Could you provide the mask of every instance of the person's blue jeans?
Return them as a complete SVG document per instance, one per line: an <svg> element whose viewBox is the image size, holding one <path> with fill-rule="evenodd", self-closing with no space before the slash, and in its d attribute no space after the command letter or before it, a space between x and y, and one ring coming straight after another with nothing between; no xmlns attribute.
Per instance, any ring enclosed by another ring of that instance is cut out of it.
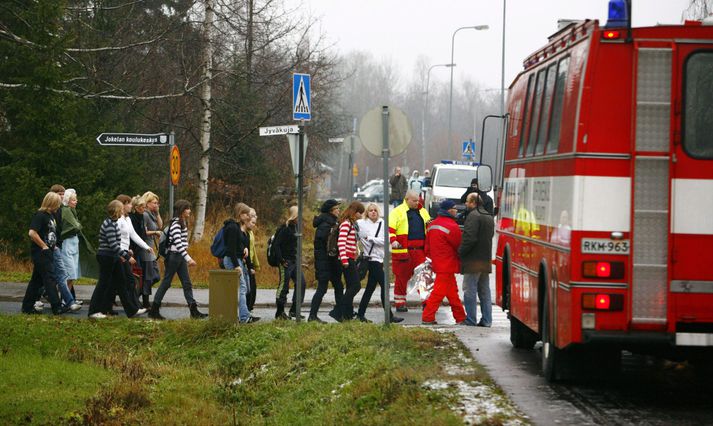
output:
<svg viewBox="0 0 713 426"><path fill-rule="evenodd" d="M75 301L67 285L68 274L64 265L64 259L61 250L55 246L53 254L54 271L55 281L56 281L64 304L68 306L74 303Z"/></svg>
<svg viewBox="0 0 713 426"><path fill-rule="evenodd" d="M242 323L246 322L250 317L250 313L247 306L247 295L249 291L249 272L241 259L238 259L238 266L236 267L229 256L224 256L223 261L224 267L229 270L240 268L242 272L239 285L239 312L238 310L239 320Z"/></svg>
<svg viewBox="0 0 713 426"><path fill-rule="evenodd" d="M490 326L492 323L492 304L488 273L476 273L472 274L464 274L463 282L464 298L463 302L466 312L466 318L465 322L470 325L474 325L478 324L477 315L477 301L480 300L481 312L481 318L480 323L485 326Z"/></svg>

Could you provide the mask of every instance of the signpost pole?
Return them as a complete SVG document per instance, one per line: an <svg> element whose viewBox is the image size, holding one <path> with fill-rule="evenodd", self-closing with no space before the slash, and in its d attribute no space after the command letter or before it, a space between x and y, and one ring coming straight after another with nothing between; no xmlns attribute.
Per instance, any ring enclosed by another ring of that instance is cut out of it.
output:
<svg viewBox="0 0 713 426"><path fill-rule="evenodd" d="M169 204L169 219L170 219L173 211L174 199L174 186L169 172L169 194L168 198ZM171 131L169 135L169 165L171 161L172 149L175 144L175 132Z"/></svg>
<svg viewBox="0 0 713 426"><path fill-rule="evenodd" d="M382 106L382 143L383 175L384 194L383 207L384 233L383 231L384 241L384 284L382 288L384 293L384 304L385 326L389 326L391 320L390 315L391 311L390 302L390 276L391 270L390 266L391 256L388 227L389 205L389 157L390 153L389 144L389 110L388 106Z"/></svg>
<svg viewBox="0 0 713 426"><path fill-rule="evenodd" d="M295 315L298 324L301 320L302 284L302 250L303 228L303 190L304 160L303 156L304 138L304 128L305 122L302 120L299 127L298 142L298 173L297 177L298 211L296 234L297 241L296 266L295 294L296 298Z"/></svg>
<svg viewBox="0 0 713 426"><path fill-rule="evenodd" d="M353 184L354 178L353 180L354 152L354 135L350 135L348 139L349 139L349 143L348 166L348 181L347 196L346 198L349 203L353 200Z"/></svg>

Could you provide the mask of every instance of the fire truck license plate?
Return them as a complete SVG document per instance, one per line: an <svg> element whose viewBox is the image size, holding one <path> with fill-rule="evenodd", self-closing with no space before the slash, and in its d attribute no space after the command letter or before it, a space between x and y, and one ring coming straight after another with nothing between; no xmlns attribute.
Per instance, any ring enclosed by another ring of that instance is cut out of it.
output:
<svg viewBox="0 0 713 426"><path fill-rule="evenodd" d="M582 239L581 252L587 254L618 254L625 255L629 254L630 246L629 240L616 240L616 241L608 239L586 239Z"/></svg>

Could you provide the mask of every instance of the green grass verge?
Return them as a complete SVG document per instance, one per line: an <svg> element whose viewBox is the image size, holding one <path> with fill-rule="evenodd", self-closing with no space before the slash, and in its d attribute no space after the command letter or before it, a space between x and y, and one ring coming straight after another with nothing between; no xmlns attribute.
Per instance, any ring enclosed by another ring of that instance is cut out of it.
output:
<svg viewBox="0 0 713 426"><path fill-rule="evenodd" d="M73 424L300 424L307 425L358 424L462 424L463 419L454 407L460 398L454 388L434 389L423 385L428 381L449 379L442 365L465 361L470 367L457 379L480 383L490 382L481 367L463 356L463 348L452 334L441 334L423 328L385 327L359 323L323 325L312 323L271 323L243 326L213 321L172 321L160 322L119 319L93 321L41 316L0 316L0 328L4 335L0 345L0 423ZM494 424L502 422L501 417L493 417Z"/></svg>

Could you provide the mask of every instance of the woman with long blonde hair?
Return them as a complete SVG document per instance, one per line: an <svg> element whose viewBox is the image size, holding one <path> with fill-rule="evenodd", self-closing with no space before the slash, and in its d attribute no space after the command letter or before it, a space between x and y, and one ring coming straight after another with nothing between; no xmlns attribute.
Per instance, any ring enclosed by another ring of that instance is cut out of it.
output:
<svg viewBox="0 0 713 426"><path fill-rule="evenodd" d="M54 262L55 248L58 240L57 225L54 215L61 206L61 198L56 192L49 192L45 196L40 207L33 217L28 234L31 241L31 257L33 265L32 276L28 284L22 304L22 313L33 314L37 313L34 306L39 299L41 289L43 288L50 303L53 314L58 315L63 313L58 292L56 287L57 283L54 275Z"/></svg>
<svg viewBox="0 0 713 426"><path fill-rule="evenodd" d="M249 260L249 237L247 233L247 227L250 220L250 207L243 203L237 203L234 208L233 217L224 222L224 238L226 245L226 254L223 259L223 264L226 269L238 270L240 274L239 295L239 319L241 323L250 323L258 321L261 318L252 316L247 306L247 297L250 287L248 266Z"/></svg>
<svg viewBox="0 0 713 426"><path fill-rule="evenodd" d="M389 232L385 227L384 219L380 217L380 210L378 205L374 203L369 203L366 207L366 217L357 221L359 231L358 235L364 251L364 255L368 263L368 274L367 283L359 305L357 316L360 321L365 322L372 322L365 318L366 310L377 284L381 287L381 298L383 309L389 309L390 313L391 322L396 323L402 322L404 318L394 316L389 307L385 303L384 292L390 290L385 284L383 265L384 253L384 234Z"/></svg>

